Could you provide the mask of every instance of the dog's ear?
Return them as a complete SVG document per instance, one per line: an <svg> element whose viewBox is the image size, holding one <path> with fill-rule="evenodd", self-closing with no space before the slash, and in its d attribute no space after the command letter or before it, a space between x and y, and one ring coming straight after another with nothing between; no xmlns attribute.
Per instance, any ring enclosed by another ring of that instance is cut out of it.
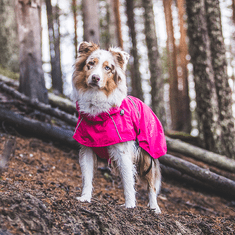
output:
<svg viewBox="0 0 235 235"><path fill-rule="evenodd" d="M97 44L91 42L87 42L85 41L80 43L78 49L79 47L78 51L79 55L84 55L84 54L88 56L94 51L100 48L99 47Z"/></svg>
<svg viewBox="0 0 235 235"><path fill-rule="evenodd" d="M119 48L109 48L109 50L112 54L115 60L115 62L119 67L125 71L126 70L126 66L128 61L130 57L130 55L126 52L123 51Z"/></svg>
<svg viewBox="0 0 235 235"><path fill-rule="evenodd" d="M100 48L99 47L97 44L90 42L84 42L86 41L79 43L78 56L75 65L75 71L82 71L84 66L85 66L86 62L87 59L92 52Z"/></svg>

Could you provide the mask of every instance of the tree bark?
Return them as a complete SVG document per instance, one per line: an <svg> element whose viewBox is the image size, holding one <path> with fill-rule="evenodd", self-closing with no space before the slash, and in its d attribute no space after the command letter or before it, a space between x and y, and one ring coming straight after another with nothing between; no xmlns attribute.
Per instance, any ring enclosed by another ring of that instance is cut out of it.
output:
<svg viewBox="0 0 235 235"><path fill-rule="evenodd" d="M222 156L217 154L203 149L186 143L180 140L174 139L172 139L168 137L166 137L167 145L168 150L175 152L177 152L193 158L197 160L205 162L209 164L217 167L231 172L235 172L235 161L224 156Z"/></svg>
<svg viewBox="0 0 235 235"><path fill-rule="evenodd" d="M120 4L119 0L113 0L114 2L114 10L116 25L116 32L118 40L118 47L119 47L123 49L123 43L122 34L121 25L120 10Z"/></svg>
<svg viewBox="0 0 235 235"><path fill-rule="evenodd" d="M188 133L192 132L191 131L191 121L190 100L189 96L188 77L188 72L187 65L188 63L186 57L188 53L188 46L186 40L187 40L186 29L185 25L186 23L184 18L186 13L185 10L185 0L177 0L178 14L180 29L180 35L179 56L178 65L180 68L180 72L178 72L178 79L179 89L178 93L179 97L179 101L180 105L178 107L180 110L181 116L179 122L180 122L181 130L182 131Z"/></svg>
<svg viewBox="0 0 235 235"><path fill-rule="evenodd" d="M93 42L97 44L99 44L100 39L99 34L99 24L98 5L98 1L96 0L82 0L82 6L83 18L84 24L83 22L84 36L84 40L88 42Z"/></svg>
<svg viewBox="0 0 235 235"><path fill-rule="evenodd" d="M132 89L131 94L136 97L137 97L143 101L144 100L142 86L142 82L141 75L139 69L139 57L137 48L136 33L135 25L134 8L134 1L132 0L126 0L126 7L127 21L129 29L129 34L132 42L131 53L131 54L133 58L133 62L131 65L131 85Z"/></svg>
<svg viewBox="0 0 235 235"><path fill-rule="evenodd" d="M4 66L3 67L15 72L19 72L19 46L18 41L17 26L15 14L14 10L15 6L14 1L10 0L0 0L0 54L0 66Z"/></svg>
<svg viewBox="0 0 235 235"><path fill-rule="evenodd" d="M31 98L37 99L42 102L48 103L47 91L45 87L44 74L42 68L41 45L41 37L40 14L40 8L41 10L40 0L31 1L27 0L16 0L16 12L18 28L19 39L20 45L20 85L19 90L23 93Z"/></svg>
<svg viewBox="0 0 235 235"><path fill-rule="evenodd" d="M224 146L221 134L222 134L222 129L220 125L219 110L214 77L214 73L211 61L211 57L210 44L206 20L204 0L186 0L187 11L188 19L188 34L190 41L190 49L191 61L193 65L194 77L196 92L196 97L197 105L196 109L198 117L198 121L199 137L203 146L207 149L214 152L220 153L220 154L225 152L225 146Z"/></svg>
<svg viewBox="0 0 235 235"><path fill-rule="evenodd" d="M75 56L75 60L77 57L78 48L77 33L77 4L76 0L72 0L72 7L74 22L74 40Z"/></svg>
<svg viewBox="0 0 235 235"><path fill-rule="evenodd" d="M62 94L63 92L63 87L62 76L60 60L60 32L59 15L58 10L59 10L58 6L52 7L51 0L46 0L47 14L48 23L49 41L50 48L51 68L52 88L56 94Z"/></svg>
<svg viewBox="0 0 235 235"><path fill-rule="evenodd" d="M214 173L209 171L209 170L201 168L191 163L168 154L165 155L159 158L160 163L178 170L183 174L186 174L211 186L212 186L218 190L220 189L222 191L226 192L228 195L235 196L235 181L228 179L227 178Z"/></svg>
<svg viewBox="0 0 235 235"><path fill-rule="evenodd" d="M180 124L180 120L181 116L179 105L178 83L177 66L176 50L175 45L175 41L173 23L172 13L171 8L172 4L172 0L163 0L164 9L166 25L167 37L167 57L168 63L169 83L170 87L169 92L170 103L171 117L171 129L174 130L180 131L182 128Z"/></svg>
<svg viewBox="0 0 235 235"><path fill-rule="evenodd" d="M166 115L164 105L164 80L162 74L161 64L160 57L158 50L158 45L155 27L155 25L153 7L152 0L142 0L142 5L144 9L145 31L147 48L148 50L148 55L150 75L151 88L152 108L160 120L164 127L164 128L168 127L166 125Z"/></svg>
<svg viewBox="0 0 235 235"><path fill-rule="evenodd" d="M222 33L221 16L220 9L219 0L205 0L206 12L208 32L209 33L210 47L211 52L212 64L214 72L214 76L216 89L216 93L218 98L218 101L220 124L222 128L222 137L224 148L223 154L227 156L235 159L235 149L234 145L235 141L235 136L234 119L232 111L232 92L228 82L227 67L226 51L223 37Z"/></svg>

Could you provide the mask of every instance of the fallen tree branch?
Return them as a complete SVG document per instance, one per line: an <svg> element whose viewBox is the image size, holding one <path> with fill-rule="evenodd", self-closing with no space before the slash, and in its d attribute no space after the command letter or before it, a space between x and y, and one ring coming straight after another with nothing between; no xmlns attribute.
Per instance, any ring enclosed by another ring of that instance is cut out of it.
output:
<svg viewBox="0 0 235 235"><path fill-rule="evenodd" d="M48 95L49 103L53 106L59 107L60 109L72 114L76 113L76 107L74 103L73 103L68 99L57 96L55 94L48 92ZM9 86L19 87L19 81L11 79L0 74L0 80L6 84L11 85Z"/></svg>
<svg viewBox="0 0 235 235"><path fill-rule="evenodd" d="M186 174L196 179L217 189L218 190L222 190L232 196L235 196L235 181L228 179L227 178L214 173L209 171L208 169L204 169L194 164L168 154L165 155L159 158L160 163L173 168L179 171L183 174Z"/></svg>
<svg viewBox="0 0 235 235"><path fill-rule="evenodd" d="M0 109L0 121L2 122L6 122L10 124L18 129L31 133L35 136L40 138L44 138L54 141L52 140L56 141L73 148L79 148L77 141L76 141L72 138L73 134L73 132L59 127L53 126L48 123L46 123L30 119L21 115L5 109Z"/></svg>
<svg viewBox="0 0 235 235"><path fill-rule="evenodd" d="M175 152L181 153L185 155L193 158L207 163L215 166L221 169L227 170L234 173L235 171L235 160L226 157L209 151L203 149L184 142L180 140L176 139L172 139L168 137L166 137L167 144L168 150Z"/></svg>
<svg viewBox="0 0 235 235"><path fill-rule="evenodd" d="M69 114L58 109L53 108L49 105L42 103L35 99L31 99L23 94L14 89L15 88L10 87L3 82L0 82L0 88L14 97L20 100L37 109L45 113L60 119L73 126L76 126L77 122L77 118Z"/></svg>

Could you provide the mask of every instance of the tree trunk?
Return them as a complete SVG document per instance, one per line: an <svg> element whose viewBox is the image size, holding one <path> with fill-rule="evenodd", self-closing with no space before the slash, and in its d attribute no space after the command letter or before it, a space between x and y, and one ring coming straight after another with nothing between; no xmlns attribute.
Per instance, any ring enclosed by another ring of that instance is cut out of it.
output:
<svg viewBox="0 0 235 235"><path fill-rule="evenodd" d="M188 34L190 41L190 49L191 61L193 65L194 77L196 91L196 95L197 107L196 109L198 117L198 123L199 135L202 145L207 149L221 154L225 152L224 145L221 137L222 131L220 124L218 102L216 91L214 76L214 72L212 67L211 58L210 44L206 20L205 11L204 0L186 0L187 11L188 17Z"/></svg>
<svg viewBox="0 0 235 235"><path fill-rule="evenodd" d="M98 5L98 1L96 0L82 0L82 4L83 20L84 36L84 40L89 42L93 42L97 44L99 44L99 24Z"/></svg>
<svg viewBox="0 0 235 235"><path fill-rule="evenodd" d="M77 4L76 0L72 0L72 8L74 20L74 40L75 56L75 60L77 57L78 44L77 37Z"/></svg>
<svg viewBox="0 0 235 235"><path fill-rule="evenodd" d="M105 47L108 48L111 46L123 48L123 43L121 26L120 9L120 4L119 0L106 0L106 10L107 14L105 28L107 28L104 34Z"/></svg>
<svg viewBox="0 0 235 235"><path fill-rule="evenodd" d="M233 21L235 24L235 0L232 0L232 6L233 14L232 19L233 17Z"/></svg>
<svg viewBox="0 0 235 235"><path fill-rule="evenodd" d="M121 25L120 10L120 4L119 0L113 0L114 2L114 10L116 25L116 32L118 40L118 47L122 48L123 50L123 41L122 36Z"/></svg>
<svg viewBox="0 0 235 235"><path fill-rule="evenodd" d="M16 12L18 28L19 39L20 45L20 85L19 90L23 93L31 98L35 98L42 102L47 103L48 101L47 91L45 87L44 74L42 68L41 45L41 37L40 14L40 8L41 10L40 0L33 1L25 0L16 0Z"/></svg>
<svg viewBox="0 0 235 235"><path fill-rule="evenodd" d="M15 7L14 1L8 0L0 0L0 54L0 66L4 66L3 67L15 72L19 72L19 47L18 42L17 27L15 14L14 9L14 5Z"/></svg>
<svg viewBox="0 0 235 235"><path fill-rule="evenodd" d="M186 31L185 24L186 24L184 19L185 15L185 4L184 6L185 1L183 0L177 0L178 12L179 21L180 29L180 35L179 56L178 65L180 68L180 72L178 72L178 79L179 89L178 93L179 97L179 101L180 105L177 107L181 109L180 110L181 116L179 121L181 127L181 131L188 133L192 132L191 131L191 121L190 100L189 96L188 77L187 63L188 64L186 57L188 53L188 46L186 40Z"/></svg>
<svg viewBox="0 0 235 235"><path fill-rule="evenodd" d="M151 78L150 77L151 84L152 108L161 121L165 129L166 127L166 115L164 105L164 80L162 74L160 56L158 50L158 45L155 27L153 7L152 0L142 0L142 5L144 9L145 28L146 42L148 50L148 53L149 67Z"/></svg>
<svg viewBox="0 0 235 235"><path fill-rule="evenodd" d="M52 88L56 94L62 94L63 92L62 75L60 61L60 35L59 28L60 30L59 23L58 6L54 7L54 10L51 3L51 0L46 0L47 14L48 23L49 41L50 48L51 68Z"/></svg>
<svg viewBox="0 0 235 235"><path fill-rule="evenodd" d="M218 99L218 104L220 117L220 124L222 128L222 136L223 144L225 147L225 151L222 153L227 156L235 159L235 146L234 148L235 138L234 119L232 111L232 92L228 82L227 68L226 51L222 34L221 15L220 11L219 0L206 0L205 2L206 10L207 24L209 36L212 62L214 73L215 84L216 88L216 92Z"/></svg>
<svg viewBox="0 0 235 235"><path fill-rule="evenodd" d="M164 9L165 15L166 26L167 36L167 53L169 80L170 89L169 90L170 101L171 119L171 129L174 130L180 131L182 127L181 128L180 121L181 115L179 107L178 83L177 68L175 43L174 32L172 14L171 8L172 4L172 0L163 0Z"/></svg>
<svg viewBox="0 0 235 235"><path fill-rule="evenodd" d="M132 42L131 53L131 54L133 58L133 62L131 65L131 85L132 89L131 94L136 97L137 97L143 101L144 100L143 97L142 82L141 75L139 69L139 57L137 48L136 33L135 25L134 8L134 1L132 0L126 0L126 6L127 22L128 24L130 37Z"/></svg>

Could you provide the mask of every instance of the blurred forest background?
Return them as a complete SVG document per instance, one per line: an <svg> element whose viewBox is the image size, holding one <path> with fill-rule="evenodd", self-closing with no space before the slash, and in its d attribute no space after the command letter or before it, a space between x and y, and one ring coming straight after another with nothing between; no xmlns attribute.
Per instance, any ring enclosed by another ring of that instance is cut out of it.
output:
<svg viewBox="0 0 235 235"><path fill-rule="evenodd" d="M128 90L130 94L139 98L147 103L154 111L162 122L167 133L187 133L199 137L201 145L207 149L234 158L235 154L234 144L235 140L234 118L235 110L234 99L235 79L235 0L72 0L68 1L56 0L0 0L0 74L19 79L20 83L19 91L32 98L37 98L40 102L48 103L48 90L58 95L70 96L71 88L71 78L79 44L83 40L96 42L103 49L113 46L121 47L131 55L127 71Z"/></svg>

